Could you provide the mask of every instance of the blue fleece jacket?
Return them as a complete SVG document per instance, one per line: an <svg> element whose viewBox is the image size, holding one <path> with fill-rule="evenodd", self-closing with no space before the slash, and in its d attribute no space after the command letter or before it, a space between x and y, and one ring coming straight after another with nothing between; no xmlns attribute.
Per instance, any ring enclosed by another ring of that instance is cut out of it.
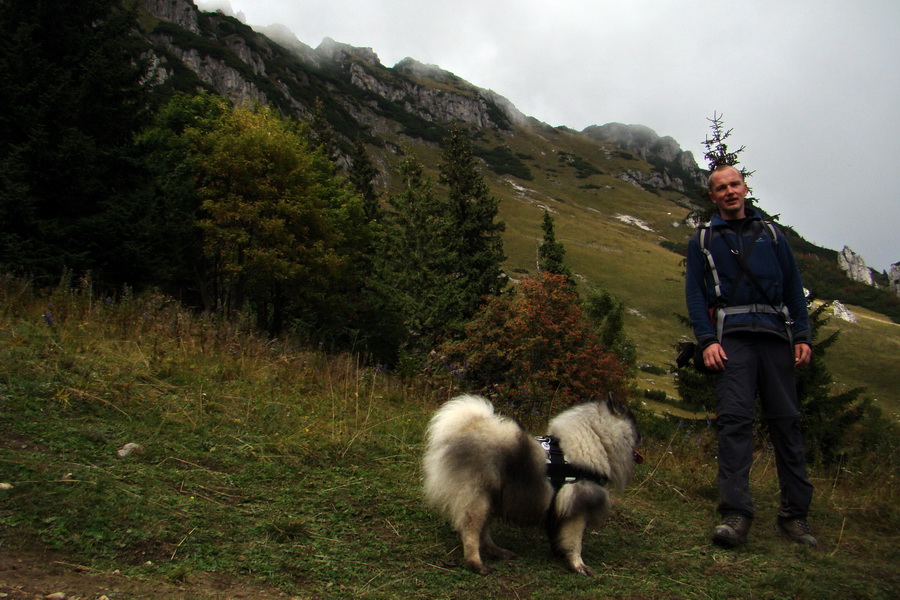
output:
<svg viewBox="0 0 900 600"><path fill-rule="evenodd" d="M720 298L716 298L713 278L700 245L699 231L695 233L688 244L685 293L690 322L699 345L703 348L717 341L716 326L710 310L725 301L728 306L756 304L768 305L767 301L746 275L733 251L739 252L775 307L786 306L793 321L793 343L810 343L810 335L807 304L799 271L791 249L782 232L776 228L778 241L776 245L760 218L753 210L748 208L746 219L736 222L725 221L716 213L710 224L708 247L714 258L722 293ZM778 315L764 313L731 314L725 320L724 333L743 331L773 334L788 338L783 321Z"/></svg>

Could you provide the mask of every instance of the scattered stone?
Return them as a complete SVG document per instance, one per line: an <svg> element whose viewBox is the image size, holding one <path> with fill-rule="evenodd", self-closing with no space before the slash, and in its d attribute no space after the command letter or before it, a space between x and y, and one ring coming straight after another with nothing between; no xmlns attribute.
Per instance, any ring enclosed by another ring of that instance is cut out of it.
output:
<svg viewBox="0 0 900 600"><path fill-rule="evenodd" d="M0 491L11 490L14 486L11 484L7 483L3 482L5 483L0 483Z"/></svg>
<svg viewBox="0 0 900 600"><path fill-rule="evenodd" d="M845 321L853 323L857 323L858 321L857 317L844 305L840 301L836 300L832 302L834 316Z"/></svg>
<svg viewBox="0 0 900 600"><path fill-rule="evenodd" d="M143 447L141 445L134 443L127 443L118 450L117 453L118 456L123 458L129 456L133 454L139 454L143 451Z"/></svg>
<svg viewBox="0 0 900 600"><path fill-rule="evenodd" d="M655 230L651 228L649 224L645 221L641 219L629 215L617 214L614 216L618 220L624 223L633 225L645 231L654 232Z"/></svg>
<svg viewBox="0 0 900 600"><path fill-rule="evenodd" d="M64 592L55 592L44 596L44 600L66 600L67 596Z"/></svg>

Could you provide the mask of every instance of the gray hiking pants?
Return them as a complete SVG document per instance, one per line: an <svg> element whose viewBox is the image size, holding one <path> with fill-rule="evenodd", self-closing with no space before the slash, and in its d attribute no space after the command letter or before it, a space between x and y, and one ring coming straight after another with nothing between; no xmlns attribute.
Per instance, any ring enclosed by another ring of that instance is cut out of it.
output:
<svg viewBox="0 0 900 600"><path fill-rule="evenodd" d="M787 341L774 335L743 333L725 334L722 344L728 359L725 371L718 376L715 392L718 405L718 485L720 496L718 511L722 514L737 513L752 518L754 510L749 483L749 475L753 460L754 443L753 434L754 410L757 391L760 398L762 416L767 425L774 451L780 488L781 504L778 515L779 521L806 517L812 497L812 486L807 476L794 371L793 349Z"/></svg>

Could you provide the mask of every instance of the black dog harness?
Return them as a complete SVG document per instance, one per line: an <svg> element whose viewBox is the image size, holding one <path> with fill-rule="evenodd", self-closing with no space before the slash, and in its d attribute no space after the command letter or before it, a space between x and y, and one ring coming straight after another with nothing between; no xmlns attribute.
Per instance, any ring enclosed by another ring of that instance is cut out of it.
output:
<svg viewBox="0 0 900 600"><path fill-rule="evenodd" d="M593 482L603 487L609 483L609 476L601 475L589 470L580 468L567 462L559 444L559 439L552 436L544 436L536 438L547 453L546 472L554 491L558 492L564 484L585 480Z"/></svg>

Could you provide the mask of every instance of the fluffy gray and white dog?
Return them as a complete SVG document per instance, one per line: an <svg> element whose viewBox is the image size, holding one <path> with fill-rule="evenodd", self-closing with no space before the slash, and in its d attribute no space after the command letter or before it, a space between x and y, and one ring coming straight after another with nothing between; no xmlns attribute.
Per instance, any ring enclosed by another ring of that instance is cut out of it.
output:
<svg viewBox="0 0 900 600"><path fill-rule="evenodd" d="M515 421L497 414L489 401L478 396L464 395L447 402L432 417L427 430L423 466L425 494L429 504L445 515L462 538L465 565L476 573L487 574L494 570L483 563L483 558L503 559L514 558L515 554L495 545L490 534L490 522L495 517L526 525L545 525L554 550L565 558L570 568L583 576L594 573L582 560L582 538L586 528L599 526L609 515L611 504L607 483L621 489L631 480L634 463L640 456L635 450L639 437L633 415L626 406L612 399L581 404L568 409L551 420L547 431L564 455L569 476L553 481L560 487L556 491L548 478L548 447L527 432Z"/></svg>

